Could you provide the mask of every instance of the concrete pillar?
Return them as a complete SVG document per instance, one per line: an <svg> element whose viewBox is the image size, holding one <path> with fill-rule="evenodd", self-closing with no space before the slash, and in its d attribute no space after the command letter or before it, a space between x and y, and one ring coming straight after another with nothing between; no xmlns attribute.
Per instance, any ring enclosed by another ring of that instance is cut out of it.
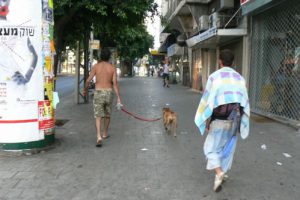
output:
<svg viewBox="0 0 300 200"><path fill-rule="evenodd" d="M243 39L243 53L242 70L242 74L245 79L245 80L247 84L247 86L249 86L250 74L250 47L249 38L248 36L244 36Z"/></svg>

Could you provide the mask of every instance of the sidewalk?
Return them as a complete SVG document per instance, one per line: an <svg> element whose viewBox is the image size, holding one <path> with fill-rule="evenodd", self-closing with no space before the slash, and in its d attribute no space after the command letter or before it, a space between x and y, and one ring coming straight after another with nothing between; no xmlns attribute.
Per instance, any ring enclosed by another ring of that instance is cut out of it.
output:
<svg viewBox="0 0 300 200"><path fill-rule="evenodd" d="M139 121L114 109L109 132L111 137L105 141L102 148L95 148L96 137L92 105L74 105L72 95L64 97L58 107L57 118L69 120L65 125L56 129L57 144L55 148L46 152L30 156L12 157L0 156L0 200L17 199L56 200L91 200L95 199L104 200L268 200L295 200L300 198L300 176L299 172L300 166L300 133L294 129L270 120L253 115L251 122L251 130L250 137L246 140L240 139L232 169L229 174L229 180L224 184L223 189L220 193L213 193L213 173L205 170L206 163L202 148L205 137L201 136L194 124L194 117L200 98L200 94L180 85L173 85L169 88L162 88L162 79L146 77L122 79L119 84L123 103L129 111L139 114L147 118L161 117L161 109L167 104L179 114L178 138L165 134L161 121L151 123ZM288 153L292 158L284 156L283 153Z"/></svg>

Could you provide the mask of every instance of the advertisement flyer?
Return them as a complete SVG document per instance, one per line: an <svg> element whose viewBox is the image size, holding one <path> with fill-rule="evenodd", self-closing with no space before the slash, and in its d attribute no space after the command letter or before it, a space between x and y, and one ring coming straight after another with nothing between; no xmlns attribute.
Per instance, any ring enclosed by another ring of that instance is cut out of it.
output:
<svg viewBox="0 0 300 200"><path fill-rule="evenodd" d="M0 21L0 56L1 54L0 64L0 143L12 143L36 141L43 139L44 135L40 133L38 119L38 102L44 99L43 67L42 52L43 43L42 36L42 0L32 0L28 1L20 0L11 0L5 1L1 4Z"/></svg>
<svg viewBox="0 0 300 200"><path fill-rule="evenodd" d="M53 108L50 102L51 101L45 100L47 101L40 101L38 102L39 112L39 130L46 130L51 129L55 126L54 121L53 114L54 116L53 109Z"/></svg>

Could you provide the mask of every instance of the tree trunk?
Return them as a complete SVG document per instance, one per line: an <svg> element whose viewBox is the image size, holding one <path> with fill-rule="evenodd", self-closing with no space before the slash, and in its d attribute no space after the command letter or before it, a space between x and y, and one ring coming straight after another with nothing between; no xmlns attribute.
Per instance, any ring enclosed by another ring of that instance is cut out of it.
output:
<svg viewBox="0 0 300 200"><path fill-rule="evenodd" d="M64 28L66 24L70 21L71 21L77 10L77 8L71 8L66 14L57 21L56 21L54 25L55 31L55 44L56 54L54 58L54 74L55 78L57 75L58 67L59 59L60 61L61 52L64 47L63 42L63 38Z"/></svg>
<svg viewBox="0 0 300 200"><path fill-rule="evenodd" d="M85 83L89 75L89 38L90 32L91 31L87 30L86 31L84 34L84 43L83 41L84 49L84 83ZM89 102L89 95L86 95L85 98L84 102L87 103Z"/></svg>
<svg viewBox="0 0 300 200"><path fill-rule="evenodd" d="M131 60L127 60L126 62L128 74L128 76L133 76L132 69L133 69L132 62Z"/></svg>

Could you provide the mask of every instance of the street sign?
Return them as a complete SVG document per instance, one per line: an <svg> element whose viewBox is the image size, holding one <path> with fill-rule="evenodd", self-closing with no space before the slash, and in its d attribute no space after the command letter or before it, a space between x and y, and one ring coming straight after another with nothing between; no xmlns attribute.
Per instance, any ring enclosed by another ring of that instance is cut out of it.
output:
<svg viewBox="0 0 300 200"><path fill-rule="evenodd" d="M90 45L91 49L95 50L99 50L100 48L100 40L92 40L91 42L90 40Z"/></svg>
<svg viewBox="0 0 300 200"><path fill-rule="evenodd" d="M151 55L156 56L161 55L165 55L163 53L159 53L158 50L152 50L150 51Z"/></svg>

